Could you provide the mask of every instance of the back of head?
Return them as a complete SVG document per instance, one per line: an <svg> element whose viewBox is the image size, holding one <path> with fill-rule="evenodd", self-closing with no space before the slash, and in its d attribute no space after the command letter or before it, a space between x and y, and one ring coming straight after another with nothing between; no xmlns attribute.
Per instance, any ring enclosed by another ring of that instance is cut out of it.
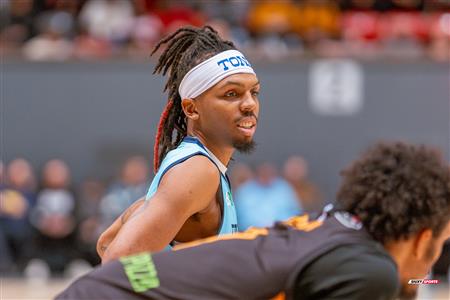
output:
<svg viewBox="0 0 450 300"><path fill-rule="evenodd" d="M436 150L423 146L418 146L402 143L379 143L367 151L363 156L342 172L343 182L338 193L337 202L339 207L355 215L360 218L366 229L373 238L383 243L405 239L425 229L432 229L434 235L438 235L450 218L450 169L448 163L444 161Z"/></svg>
<svg viewBox="0 0 450 300"><path fill-rule="evenodd" d="M223 40L213 28L209 26L200 28L183 27L159 42L153 51L152 56L162 45L167 44L166 48L162 53L155 68L154 73L159 73L163 75L169 74L164 90L168 92L168 103L161 117L156 138L154 150L154 168L156 173L159 166L159 162L164 158L167 152L176 147L176 146L186 134L186 120L181 105L181 98L178 91L181 82L183 78L192 68L211 57L221 52L235 48L232 42Z"/></svg>

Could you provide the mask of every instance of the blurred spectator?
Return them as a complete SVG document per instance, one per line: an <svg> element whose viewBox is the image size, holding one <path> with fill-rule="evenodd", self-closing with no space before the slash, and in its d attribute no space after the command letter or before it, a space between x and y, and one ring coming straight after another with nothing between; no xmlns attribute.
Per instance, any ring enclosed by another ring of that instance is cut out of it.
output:
<svg viewBox="0 0 450 300"><path fill-rule="evenodd" d="M40 15L53 15L59 18L58 24L63 35L67 38L73 38L75 34L78 15L82 2L78 1L68 0L45 0L46 7L46 11Z"/></svg>
<svg viewBox="0 0 450 300"><path fill-rule="evenodd" d="M193 2L190 6L188 1L167 0L165 1L159 1L156 9L156 13L161 20L164 27L164 31L163 34L167 35L172 33L182 26L190 25L200 27L204 25L206 18L202 13L199 8L196 2Z"/></svg>
<svg viewBox="0 0 450 300"><path fill-rule="evenodd" d="M235 193L235 203L237 211L239 223L239 229L244 230L251 226L263 227L272 225L274 221L283 220L300 213L301 209L295 192L285 180L278 176L276 168L273 164L267 162L258 166L256 172L256 178L245 183L238 188Z"/></svg>
<svg viewBox="0 0 450 300"><path fill-rule="evenodd" d="M81 9L79 20L82 27L87 29L90 35L98 39L108 41L117 46L122 45L127 42L131 31L134 15L134 10L131 1L121 0L88 0Z"/></svg>
<svg viewBox="0 0 450 300"><path fill-rule="evenodd" d="M244 45L249 39L249 33L245 23L251 2L248 0L220 0L216 1L200 1L203 13L209 18L208 23L219 32L219 35L225 39L232 40L238 48L246 46Z"/></svg>
<svg viewBox="0 0 450 300"><path fill-rule="evenodd" d="M84 0L80 1L66 0L2 0L0 4L0 52L7 57L22 56L31 60L46 60L63 61L71 58L88 60L115 58L124 55L131 58L146 59L157 40L184 25L201 26L209 24L218 30L222 36L233 41L240 48L244 48L254 60L276 60L311 56L340 57L350 56L365 59L383 58L406 59L417 59L427 56L446 63L448 38L439 28L447 25L446 20L450 5L448 0L291 0L275 1L267 0L255 1L243 0L189 1L167 0ZM439 25L431 25L430 19L439 14L444 16Z"/></svg>
<svg viewBox="0 0 450 300"><path fill-rule="evenodd" d="M231 188L235 191L242 185L250 180L254 179L254 173L253 171L247 164L243 163L238 163L234 165L233 166L230 172L230 176Z"/></svg>
<svg viewBox="0 0 450 300"><path fill-rule="evenodd" d="M79 193L78 218L79 222L79 226L77 244L79 250L80 250L82 258L92 265L96 265L100 263L100 259L97 254L96 247L96 243L98 238L101 233L100 222L100 201L104 193L105 188L103 183L94 179L88 179L82 182Z"/></svg>
<svg viewBox="0 0 450 300"><path fill-rule="evenodd" d="M424 46L425 24L419 13L405 12L390 12L383 15L381 21L382 34L383 38L381 43L383 48L383 56L399 59L416 59L424 55Z"/></svg>
<svg viewBox="0 0 450 300"><path fill-rule="evenodd" d="M35 178L30 164L25 159L15 159L9 163L6 174L6 183L0 191L0 224L2 229L2 233L13 261L20 270L26 262L24 250L28 247L27 243L31 236L31 228L29 222L29 214L35 203Z"/></svg>
<svg viewBox="0 0 450 300"><path fill-rule="evenodd" d="M304 211L309 213L312 212L317 212L321 210L324 204L321 194L318 188L308 178L308 165L306 161L302 157L298 156L290 156L286 161L283 167L283 175L285 179L289 182L294 189Z"/></svg>
<svg viewBox="0 0 450 300"><path fill-rule="evenodd" d="M36 238L34 242L34 246L30 250L30 257L40 259L47 264L52 274L59 274L64 271L69 262L77 257L75 241L75 230L76 226L75 209L76 204L74 194L70 189L71 179L69 168L63 160L54 159L47 162L44 166L42 174L42 188L38 194L36 206L34 208L31 218L32 223L37 230ZM27 268L34 267L29 265Z"/></svg>
<svg viewBox="0 0 450 300"><path fill-rule="evenodd" d="M436 14L432 16L430 27L430 39L431 39L428 51L429 55L433 60L446 63L450 62L450 12L448 13L440 14Z"/></svg>
<svg viewBox="0 0 450 300"><path fill-rule="evenodd" d="M0 271L2 275L5 274L9 274L13 272L14 266L15 266L10 247L6 238L4 225L0 226L0 253L1 251L0 260Z"/></svg>
<svg viewBox="0 0 450 300"><path fill-rule="evenodd" d="M249 47L257 50L249 53L258 58L267 58L275 60L288 56L291 50L301 51L302 47L302 43L299 37L294 34L296 25L296 20L299 12L298 7L293 1L273 1L266 0L262 1L252 2L248 15L247 23L249 30L255 39L255 45Z"/></svg>
<svg viewBox="0 0 450 300"><path fill-rule="evenodd" d="M8 0L0 1L1 18L0 43L0 50L3 55L13 55L17 54L18 50L28 38L32 36L34 32L34 21L35 13L33 7L34 0L24 0L20 1Z"/></svg>
<svg viewBox="0 0 450 300"><path fill-rule="evenodd" d="M109 187L106 195L101 199L100 206L101 222L104 229L113 223L113 221L134 202L146 194L148 186L148 163L145 158L138 156L134 156L127 159L124 164L120 173L120 179Z"/></svg>
<svg viewBox="0 0 450 300"><path fill-rule="evenodd" d="M380 30L379 13L371 11L357 10L359 11L352 11L344 13L342 17L342 33L344 41L343 41L346 52L350 55L362 58L377 58L380 52Z"/></svg>
<svg viewBox="0 0 450 300"><path fill-rule="evenodd" d="M300 35L309 49L313 50L318 46L320 42L338 38L340 34L339 23L340 12L335 1L325 0L305 0L300 3L300 9L297 11L295 27L296 32Z"/></svg>
<svg viewBox="0 0 450 300"><path fill-rule="evenodd" d="M248 26L251 32L256 35L275 34L283 35L292 32L294 28L295 19L298 8L293 1L277 1L263 0L261 1L253 2L248 15Z"/></svg>
<svg viewBox="0 0 450 300"><path fill-rule="evenodd" d="M81 183L78 194L79 203L77 213L78 219L83 220L93 217L99 216L100 202L104 194L105 190L105 186L101 181L91 178L87 178Z"/></svg>
<svg viewBox="0 0 450 300"><path fill-rule="evenodd" d="M25 57L31 60L42 61L46 61L50 60L61 61L69 59L72 54L72 43L66 36L71 32L74 22L71 15L65 12L49 12L41 15L38 19L39 34L25 43L23 50Z"/></svg>
<svg viewBox="0 0 450 300"><path fill-rule="evenodd" d="M75 38L73 44L73 57L77 59L84 60L97 60L110 58L112 52L112 48L110 44L107 40L101 39L90 35L85 28L81 27L79 29L79 34Z"/></svg>
<svg viewBox="0 0 450 300"><path fill-rule="evenodd" d="M237 27L243 26L250 6L252 5L251 1L247 0L220 0L216 1L199 1L201 6L202 11L211 19L220 19L229 24L232 28Z"/></svg>
<svg viewBox="0 0 450 300"><path fill-rule="evenodd" d="M142 58L147 58L161 36L164 28L162 21L156 14L149 12L145 0L134 0L135 17L132 25L130 37L130 43L128 47L128 53L131 57Z"/></svg>

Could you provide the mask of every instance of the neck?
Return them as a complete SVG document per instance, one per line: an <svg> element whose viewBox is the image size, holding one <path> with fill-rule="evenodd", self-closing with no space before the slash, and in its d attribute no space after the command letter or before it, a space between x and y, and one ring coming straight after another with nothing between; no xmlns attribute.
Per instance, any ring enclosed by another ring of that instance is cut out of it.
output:
<svg viewBox="0 0 450 300"><path fill-rule="evenodd" d="M192 131L188 131L188 135L191 136L198 138L203 145L218 158L223 165L227 166L234 152L234 148L227 145L223 145L216 143L210 139L205 138L205 137L202 133Z"/></svg>
<svg viewBox="0 0 450 300"><path fill-rule="evenodd" d="M411 267L411 262L410 257L411 249L413 248L413 244L411 239L407 239L409 240L404 240L385 243L384 247L393 259L397 265L398 270L399 274L405 274L405 270ZM401 278L402 282L407 278Z"/></svg>

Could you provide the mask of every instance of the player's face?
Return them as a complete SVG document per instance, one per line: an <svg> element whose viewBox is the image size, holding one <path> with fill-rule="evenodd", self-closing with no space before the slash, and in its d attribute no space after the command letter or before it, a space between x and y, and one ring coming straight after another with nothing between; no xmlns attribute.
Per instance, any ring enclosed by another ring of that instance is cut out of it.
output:
<svg viewBox="0 0 450 300"><path fill-rule="evenodd" d="M450 220L439 236L431 238L424 247L425 250L423 255L416 256L412 255L405 268L400 268L401 273L400 276L402 283L402 299L412 299L416 296L419 285L411 284L407 283L411 279L425 279L434 264L440 256L445 242L450 239Z"/></svg>
<svg viewBox="0 0 450 300"><path fill-rule="evenodd" d="M220 146L231 147L243 152L249 152L254 146L253 138L257 125L259 110L259 103L258 96L260 87L259 82L256 76L252 74L234 74L225 78L211 88L195 99L199 114L198 127L207 142Z"/></svg>

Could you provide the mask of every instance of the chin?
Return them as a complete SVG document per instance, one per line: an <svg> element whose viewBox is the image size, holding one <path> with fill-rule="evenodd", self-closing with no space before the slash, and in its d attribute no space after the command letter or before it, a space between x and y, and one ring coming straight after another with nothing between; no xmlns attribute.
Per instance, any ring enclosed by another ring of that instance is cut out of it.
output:
<svg viewBox="0 0 450 300"><path fill-rule="evenodd" d="M241 153L248 154L253 152L256 146L256 144L251 138L250 140L244 141L235 141L233 142L233 146L237 151Z"/></svg>

